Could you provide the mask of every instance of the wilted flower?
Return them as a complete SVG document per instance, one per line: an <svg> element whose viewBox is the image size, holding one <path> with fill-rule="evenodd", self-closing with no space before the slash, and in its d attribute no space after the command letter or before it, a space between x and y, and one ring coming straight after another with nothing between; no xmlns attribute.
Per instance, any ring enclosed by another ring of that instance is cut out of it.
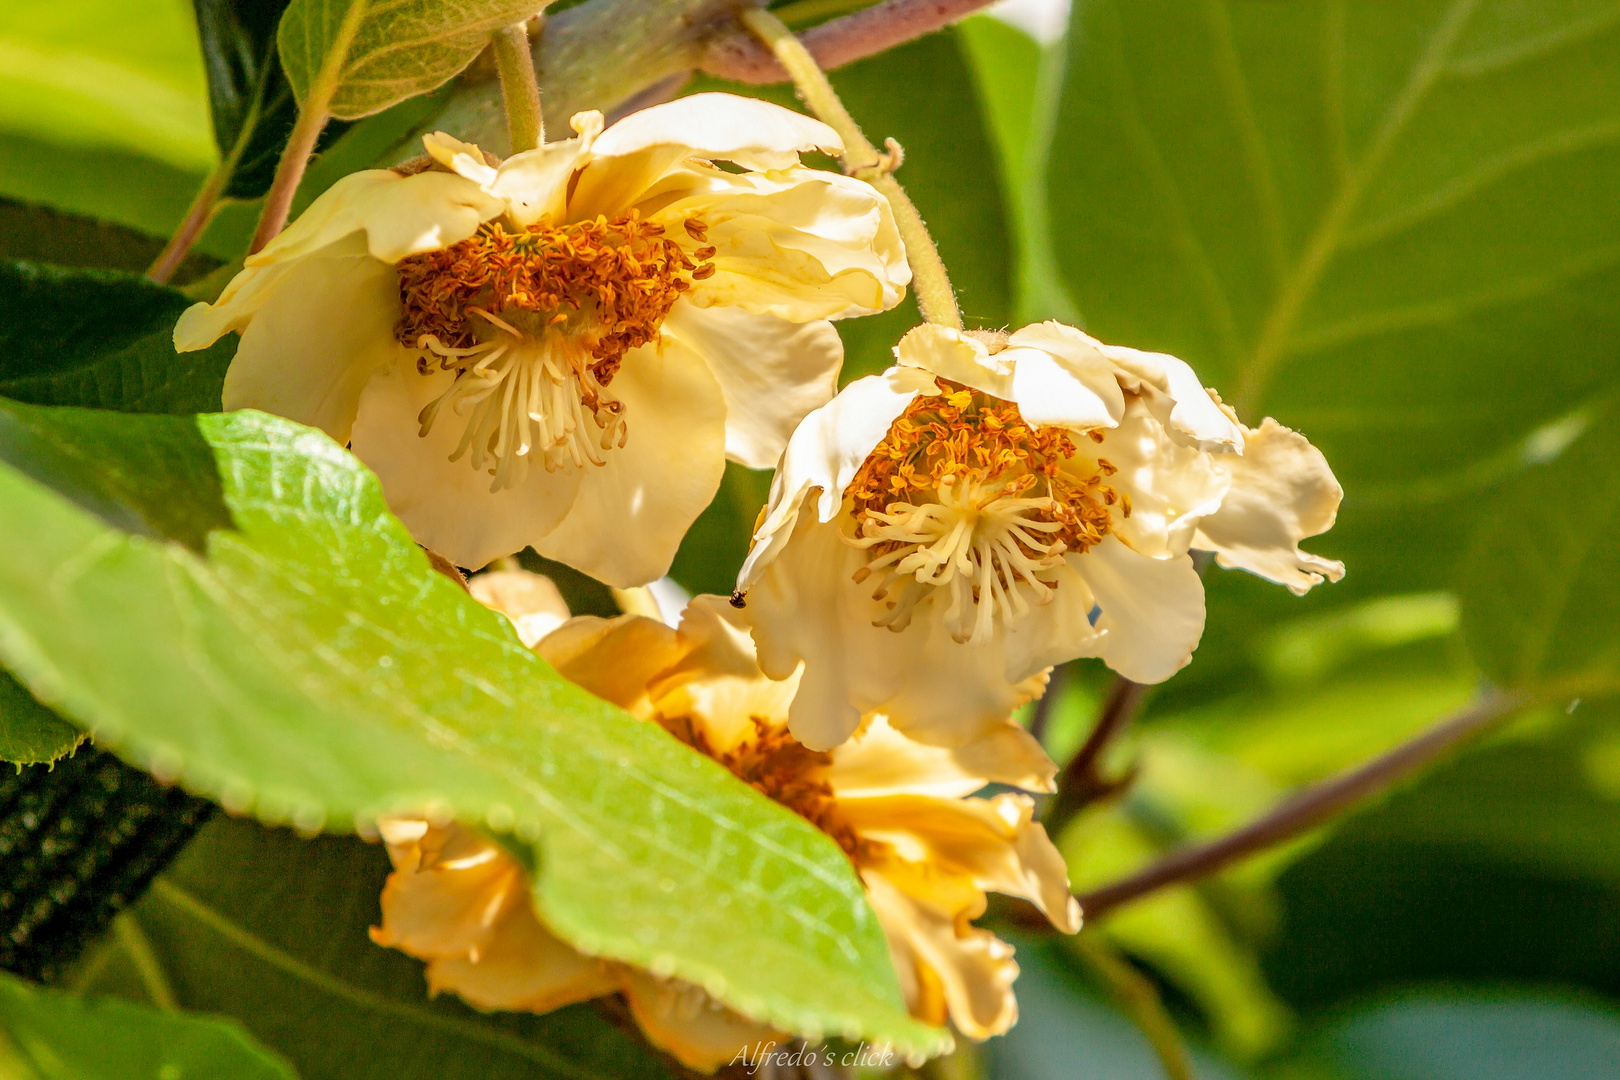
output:
<svg viewBox="0 0 1620 1080"><path fill-rule="evenodd" d="M910 276L886 200L860 180L800 166L799 151L841 148L835 132L818 122L761 101L704 93L636 113L605 131L595 111L573 117L578 137L494 162L475 147L438 133L424 140L433 165L411 175L379 169L346 176L247 263L216 303L188 309L175 328L176 348L201 349L232 329L243 336L225 383L224 406L261 408L322 428L377 471L392 507L421 542L461 565L476 567L529 545L617 586L639 585L664 573L684 532L717 490L726 457L757 468L774 463L798 419L833 395L843 350L828 319L879 311L897 303Z"/></svg>
<svg viewBox="0 0 1620 1080"><path fill-rule="evenodd" d="M1341 578L1343 565L1299 551L1298 541L1331 527L1342 493L1322 455L1299 435L1268 418L1256 429L1245 428L1183 361L1164 355L1105 345L1072 328L1045 322L993 341L932 325L916 328L897 346L898 367L854 383L806 419L790 440L739 581L764 671L778 680L801 676L790 719L795 735L812 748L836 747L874 710L912 737L949 746L970 739L1042 689L1046 668L1077 656L1096 656L1137 683L1161 682L1188 662L1204 628L1204 591L1188 550L1213 551L1220 566L1244 568L1302 594L1325 577Z"/></svg>
<svg viewBox="0 0 1620 1080"><path fill-rule="evenodd" d="M830 753L810 751L791 737L785 723L794 683L768 680L758 668L747 629L719 597L694 598L678 631L644 617L574 618L541 640L537 649L561 674L672 734L829 834L850 859L866 885L913 1014L936 1024L950 1019L965 1035L980 1039L1005 1031L1016 1020L1012 948L970 923L985 911L987 889L1025 897L1068 933L1079 929L1080 916L1060 856L1032 815L1033 801L1023 793L967 798L988 782L1049 791L1054 767L1029 734L1008 720L966 746L950 749L917 744L892 729L881 716L868 717L857 736ZM739 1049L782 1037L709 999L700 988L616 964L583 958L550 934L533 912L522 867L492 842L460 828L396 821L384 827L396 868L383 897L384 923L373 937L429 960L429 983L482 1007L541 1011L619 989L650 1038L692 1067L708 1068L733 1059ZM482 595L519 596L511 574ZM520 627L535 610L506 610Z"/></svg>

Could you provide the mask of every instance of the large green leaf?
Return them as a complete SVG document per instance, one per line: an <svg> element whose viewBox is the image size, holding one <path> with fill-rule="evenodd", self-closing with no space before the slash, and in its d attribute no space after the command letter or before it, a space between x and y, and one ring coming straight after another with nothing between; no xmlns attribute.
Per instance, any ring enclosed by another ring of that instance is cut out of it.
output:
<svg viewBox="0 0 1620 1080"><path fill-rule="evenodd" d="M87 998L38 987L0 972L0 1044L9 1041L13 1060L7 1061L6 1047L0 1045L0 1074L16 1080L297 1080L292 1071L231 1021L179 1014L117 1000Z"/></svg>
<svg viewBox="0 0 1620 1080"><path fill-rule="evenodd" d="M848 861L830 838L666 735L563 681L517 640L509 624L436 572L387 510L374 478L324 435L259 413L173 418L6 406L0 412L0 544L11 556L0 570L0 658L38 697L138 764L266 820L345 829L391 812L432 811L487 824L534 848L536 907L558 933L587 952L621 959L699 984L738 1009L795 1031L891 1039L916 1051L939 1048L946 1036L907 1017L883 937Z"/></svg>
<svg viewBox="0 0 1620 1080"><path fill-rule="evenodd" d="M1093 331L1104 338L1184 356L1251 421L1269 412L1322 445L1348 493L1338 528L1315 545L1348 558L1352 578L1335 593L1432 588L1460 551L1461 522L1491 504L1491 485L1525 466L1522 441L1613 383L1620 314L1620 138L1620 18L1613 7L1572 0L1527 5L1516 0L1421 0L1412 3L1232 0L1091 0L1075 4L1048 193L1059 263Z"/></svg>
<svg viewBox="0 0 1620 1080"><path fill-rule="evenodd" d="M1504 489L1480 524L1464 572L1465 624L1471 648L1487 671L1503 684L1551 695L1590 696L1620 691L1620 549L1615 540L1620 523L1620 432L1616 431L1617 409L1612 405L1593 414L1584 435L1559 459L1527 471Z"/></svg>
<svg viewBox="0 0 1620 1080"><path fill-rule="evenodd" d="M304 1080L485 1080L658 1078L676 1075L645 1043L614 1026L590 1005L538 1017L526 1014L479 1014L449 995L429 998L421 962L371 943L366 930L380 922L378 898L390 864L381 847L344 836L300 840L290 832L221 817L205 829L127 917L136 931L113 934L76 974L92 988L145 1001L164 994L185 1008L234 1016L262 1040L293 1062Z"/></svg>
<svg viewBox="0 0 1620 1080"><path fill-rule="evenodd" d="M277 38L285 71L300 104L307 106L313 96L319 106L336 117L354 119L374 113L404 99L436 89L465 68L488 44L492 32L535 16L547 0L391 0L292 0L282 18Z"/></svg>
<svg viewBox="0 0 1620 1080"><path fill-rule="evenodd" d="M53 762L71 752L84 737L80 731L37 702L32 695L4 670L0 670L0 762L22 765Z"/></svg>
<svg viewBox="0 0 1620 1080"><path fill-rule="evenodd" d="M119 150L145 155L185 170L204 172L215 159L208 123L206 93L196 34L184 5L170 0L53 0L9 3L0 8L0 132L30 136L59 146Z"/></svg>
<svg viewBox="0 0 1620 1080"><path fill-rule="evenodd" d="M191 302L179 291L124 273L70 269L22 261L0 261L0 395L31 403L89 406L132 412L186 413L219 408L224 375L235 350L234 337L196 353L177 354L171 341L175 318Z"/></svg>

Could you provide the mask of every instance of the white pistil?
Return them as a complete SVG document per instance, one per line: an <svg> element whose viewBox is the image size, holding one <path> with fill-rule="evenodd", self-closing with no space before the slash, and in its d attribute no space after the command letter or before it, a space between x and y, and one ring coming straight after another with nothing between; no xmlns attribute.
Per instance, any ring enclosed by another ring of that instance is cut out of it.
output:
<svg viewBox="0 0 1620 1080"><path fill-rule="evenodd" d="M431 335L423 335L417 346L440 358L440 369L458 372L450 387L419 413L420 437L428 435L446 404L467 422L451 462L469 454L471 468L492 474L491 493L519 485L527 478L531 461L538 455L548 471L606 463L598 451L623 446L627 436L622 406L597 380L591 368L592 358L572 335L557 333L528 334L480 308L468 308L491 324L494 336L467 348L448 348ZM600 431L593 440L587 418Z"/></svg>
<svg viewBox="0 0 1620 1080"><path fill-rule="evenodd" d="M939 501L922 504L890 503L885 512L868 511L859 536L849 542L862 549L895 545L855 573L859 583L875 572L882 574L872 598L888 601L889 611L873 624L899 631L909 624L914 608L937 589L948 590L949 600L944 619L955 641L976 645L991 638L996 614L1010 620L1052 600L1056 586L1042 577L1061 563L1066 546L1062 539L1047 543L1045 537L1064 528L1060 523L1030 517L1032 513L1058 509L1055 499L1023 497L1036 481L1032 475L1017 481L987 488L946 478L938 488Z"/></svg>

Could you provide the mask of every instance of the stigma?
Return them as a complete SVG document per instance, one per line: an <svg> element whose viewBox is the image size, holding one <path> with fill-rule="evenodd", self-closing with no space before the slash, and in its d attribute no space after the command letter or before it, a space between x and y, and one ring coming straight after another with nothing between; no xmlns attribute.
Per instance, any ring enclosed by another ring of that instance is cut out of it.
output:
<svg viewBox="0 0 1620 1080"><path fill-rule="evenodd" d="M662 320L693 283L713 275L715 249L704 242L706 226L695 218L684 222L685 239L678 241L634 212L624 217L508 231L500 222L486 224L472 237L443 249L403 259L397 266L403 313L395 331L400 343L418 351L417 370L423 376L452 371L455 379L418 414L422 438L455 415L464 427L451 461L467 458L472 468L492 476L491 492L523 484L535 463L549 471L605 464L605 454L624 445L629 435L624 406L608 389L630 351L657 340Z"/></svg>
<svg viewBox="0 0 1620 1080"><path fill-rule="evenodd" d="M989 642L998 622L1016 619L1053 600L1058 586L1054 578L1067 553L1082 553L1110 533L1115 513L1129 517L1129 499L1105 482L1117 470L1105 459L1084 457L1069 432L1057 428L1035 429L1022 419L1015 404L941 380L948 393L914 400L862 466L850 488L850 514L856 529L845 541L869 554L853 576L858 585L875 578L873 598L885 607L873 624L899 632L907 627L921 604L941 604L943 621L955 642L970 644Z"/></svg>

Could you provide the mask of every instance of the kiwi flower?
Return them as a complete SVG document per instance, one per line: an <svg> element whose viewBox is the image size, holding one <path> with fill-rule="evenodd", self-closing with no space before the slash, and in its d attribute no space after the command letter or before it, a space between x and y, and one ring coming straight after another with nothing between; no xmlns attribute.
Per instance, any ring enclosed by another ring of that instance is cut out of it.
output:
<svg viewBox="0 0 1620 1080"><path fill-rule="evenodd" d="M1143 684L1162 681L1188 663L1205 625L1204 591L1189 551L1213 551L1219 565L1252 571L1300 595L1344 566L1301 551L1297 543L1332 526L1342 492L1324 458L1305 438L1267 418L1258 429L1245 428L1184 362L1170 356L1105 345L1073 328L1050 322L983 338L933 325L915 328L897 346L898 366L853 383L803 422L788 444L732 601L746 607L763 670L775 679L799 679L790 719L793 734L813 749L837 747L874 710L915 739L949 746L969 740L1041 691L1048 667L1079 656L1100 657L1119 674Z"/></svg>
<svg viewBox="0 0 1620 1080"><path fill-rule="evenodd" d="M681 536L718 489L726 457L756 468L773 464L798 420L833 396L843 351L829 319L881 311L898 303L910 275L887 201L862 181L800 165L799 152L842 148L832 128L775 105L725 94L700 94L635 113L604 131L599 112L574 116L575 137L498 161L442 132L423 139L430 158L417 168L358 172L338 182L246 264L216 302L189 308L174 329L178 350L202 349L233 329L242 337L223 389L225 408L261 408L319 428L346 444L378 474L391 507L421 543L473 569L530 545L618 587L653 581L667 569Z"/></svg>
<svg viewBox="0 0 1620 1080"><path fill-rule="evenodd" d="M880 716L868 717L856 736L831 753L813 752L794 740L785 727L794 681L772 681L758 669L747 629L721 598L701 595L690 603L678 630L642 616L572 619L537 641L536 649L563 675L675 736L829 834L854 864L885 933L912 1013L979 1040L1004 1031L1016 1020L1012 948L970 922L986 910L986 889L1028 898L1065 933L1079 929L1080 919L1061 857L1033 816L1030 796L1012 791L989 798L967 798L989 782L1049 791L1055 768L1029 734L1008 720L959 749L925 746L901 736ZM397 820L382 828L396 869L382 895L383 922L373 939L429 960L428 978L435 991L452 991L480 1008L542 1011L609 992L621 991L648 1038L691 1067L707 1070L733 1060L742 1048L784 1039L782 1035L715 1002L698 987L582 956L551 935L533 912L523 868L493 842L461 827ZM473 578L474 595L500 604L519 628L536 626L536 607L555 608L512 573Z"/></svg>

